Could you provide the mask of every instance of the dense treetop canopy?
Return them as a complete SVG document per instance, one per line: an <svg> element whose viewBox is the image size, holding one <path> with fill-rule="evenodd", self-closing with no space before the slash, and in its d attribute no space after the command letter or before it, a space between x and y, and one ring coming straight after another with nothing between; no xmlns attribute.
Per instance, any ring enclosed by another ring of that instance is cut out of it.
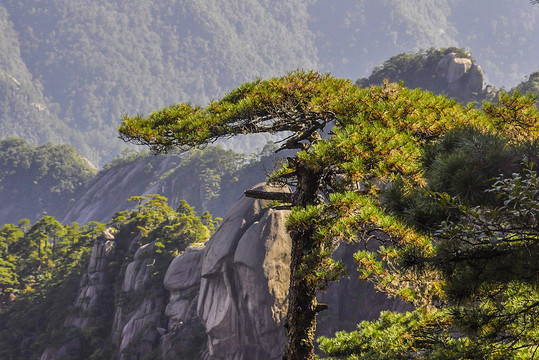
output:
<svg viewBox="0 0 539 360"><path fill-rule="evenodd" d="M333 236L352 236L353 230L342 230L357 223L371 223L405 243L418 242L430 247L428 240L385 213L373 197L384 182L399 178L410 184L424 185L424 173L421 167L422 148L451 129L462 127L473 127L479 130L503 134L513 143L537 137L537 110L533 105L533 99L514 94L501 96L499 104L486 103L482 109L465 107L447 98L418 90L410 90L395 84L360 89L348 81L317 73L297 71L281 77L247 83L204 108L187 104L179 104L155 112L147 116L124 117L120 132L123 139L150 146L156 152L165 151L176 146L187 148L201 145L223 137L246 133L292 131L281 147L301 147L296 159L323 173L320 188L330 200L325 210L330 218L341 218L331 231ZM271 177L295 185L293 166L286 164ZM328 124L332 126L329 137L325 139L317 138L317 133ZM350 186L363 188L361 193L350 191ZM319 220L325 218L318 213ZM334 196L338 193L346 197Z"/></svg>
<svg viewBox="0 0 539 360"><path fill-rule="evenodd" d="M454 181L456 197L461 196L477 185L474 176L447 170L459 164L460 151L468 151L463 156L485 163L477 169L487 174L486 158L510 162L491 169L514 169L519 147L532 149L538 137L538 112L533 97L502 93L497 103L484 103L480 110L471 105L465 107L450 99L417 89L412 90L390 83L362 89L347 81L312 72L297 71L281 77L247 83L204 108L181 103L155 112L147 116L124 117L120 131L122 139L149 146L157 153L177 146L186 149L238 134L265 132L291 132L280 148L299 148L299 152L271 176L270 180L297 186L290 203L296 204L286 223L294 242L302 251L295 269L293 256L291 283L291 294L301 286L300 294L327 286L327 282L337 278L343 269L329 258L336 239L354 239L358 233L368 235L377 232L383 245L378 252L361 251L356 256L363 277L375 280L378 288L416 304L431 308L446 301L444 284L447 276L440 267L420 265L435 259L438 249L429 229L412 225L383 200L384 189L400 184L405 191L432 192L433 171L444 175L437 180L441 183ZM428 326L439 317L426 313L420 316ZM297 201L296 195L310 191L310 201ZM455 152L454 156L442 157L444 147ZM501 155L486 157L483 148ZM407 201L401 201L403 205L393 206L406 212ZM312 200L317 192L323 193L323 200ZM492 182L487 181L480 184L482 191ZM329 133L324 139L320 134L323 130ZM459 174L463 175L458 179L447 179ZM445 334L450 333L451 328L444 328ZM443 321L452 322L442 315Z"/></svg>

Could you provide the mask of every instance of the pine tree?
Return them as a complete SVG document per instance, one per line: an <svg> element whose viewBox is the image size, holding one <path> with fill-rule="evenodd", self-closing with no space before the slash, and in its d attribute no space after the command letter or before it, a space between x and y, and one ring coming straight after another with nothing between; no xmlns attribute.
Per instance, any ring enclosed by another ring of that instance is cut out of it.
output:
<svg viewBox="0 0 539 360"><path fill-rule="evenodd" d="M167 151L175 147L186 150L212 142L220 138L243 134L288 132L279 149L295 149L300 150L268 178L270 183L292 185L293 193L279 192L264 193L245 191L247 196L281 201L293 209L286 223L292 239L291 269L288 312L285 324L286 340L284 359L314 359L314 336L317 313L327 306L316 302L316 290L325 288L328 282L336 279L343 274L343 267L329 258L335 243L341 239L350 240L360 237L365 238L376 231L385 233L388 241L402 247L409 244L429 250L432 246L429 238L384 211L378 199L379 191L387 184L398 180L411 186L425 184L421 164L422 148L449 130L467 125L482 129L515 129L520 125L518 116L503 122L494 122L487 112L464 107L444 97L387 83L382 86L360 89L349 81L315 73L298 71L281 77L244 84L205 108L182 103L154 112L147 116L124 117L119 131L121 139L149 146L155 152ZM398 272L386 270L375 254L360 254L358 258L365 274L376 277L380 288L419 301L427 301L432 297L421 282L416 284L404 275L397 279L393 276ZM505 107L491 105L490 112L505 111ZM383 256L389 260L394 251L389 249ZM324 138L320 135L329 131L329 137ZM527 117L525 126L533 126Z"/></svg>

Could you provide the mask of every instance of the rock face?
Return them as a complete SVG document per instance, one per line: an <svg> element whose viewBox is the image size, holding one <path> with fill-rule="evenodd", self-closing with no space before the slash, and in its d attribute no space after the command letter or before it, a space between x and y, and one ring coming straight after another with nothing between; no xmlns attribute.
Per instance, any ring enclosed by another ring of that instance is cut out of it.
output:
<svg viewBox="0 0 539 360"><path fill-rule="evenodd" d="M207 346L202 358L206 360L254 360L281 359L284 342L283 322L287 309L286 298L288 294L291 241L284 226L284 220L287 212L265 208L266 202L242 197L224 219L221 226L203 248L191 248L174 260L167 271L165 285L170 292L170 301L166 311L168 322L167 333L161 337L163 360L185 358L187 341L182 341L186 334L199 331L202 325L207 339ZM331 336L337 330L354 330L358 322L377 318L380 311L385 310L403 311L408 309L406 305L394 300L387 299L383 294L376 292L372 285L359 280L354 264L353 255L362 245L342 243L335 251L334 257L344 262L348 269L350 277L330 285L327 291L319 294L319 301L329 305L329 309L319 314L317 335ZM263 186L258 186L258 190L271 191Z"/></svg>
<svg viewBox="0 0 539 360"><path fill-rule="evenodd" d="M191 246L173 260L168 269L164 281L164 285L170 294L169 301L164 314L167 320L167 326L162 330L161 343L161 351L163 360L174 360L182 357L195 359L200 357L200 355L206 347L206 334L204 326L197 314L198 294L200 286L200 272L204 246Z"/></svg>
<svg viewBox="0 0 539 360"><path fill-rule="evenodd" d="M221 360L269 360L281 358L285 339L283 324L287 309L291 241L284 226L287 211L270 208L268 202L242 197L229 212L218 229L204 245L191 246L172 261L161 284L152 279L152 264L146 254L152 251L153 242L138 248L125 267L121 288L113 295L113 283L108 269L113 258L119 259L118 252L126 255L126 249L136 244L137 236L123 245L115 243L109 231L96 240L88 270L84 276L76 303L87 310L99 303L112 302L110 339L117 359L130 360L160 353L163 360L188 359ZM405 310L405 306L395 301L391 301L357 278L352 254L359 249L359 244L340 244L333 256L343 261L349 269L350 277L330 285L327 291L319 294L319 301L329 304L329 310L322 312L318 319L318 335L333 335L336 330L353 330L359 321L376 318L382 309ZM41 360L60 359L77 349L77 344L66 344L58 349L46 349ZM83 329L91 325L92 318L79 315L88 312L82 311L68 318L64 325ZM271 191L266 185L259 185L253 189Z"/></svg>
<svg viewBox="0 0 539 360"><path fill-rule="evenodd" d="M290 241L284 226L285 212L264 208L266 201L242 198L230 212L220 228L208 242L202 258L198 313L205 326L208 339L208 348L205 359L280 359L284 341L282 322L286 312L286 298L289 281ZM270 191L271 189L259 186L258 190Z"/></svg>
<svg viewBox="0 0 539 360"><path fill-rule="evenodd" d="M117 244L111 229L107 229L95 240L88 266L86 271L81 280L77 297L75 300L75 305L78 310L67 317L64 323L64 327L82 330L88 328L96 322L95 309L105 311L113 306L113 300L114 278L110 271L109 266L111 262L115 258L117 251ZM69 355L81 353L81 344L79 339L75 339L57 349L47 347L39 360L49 360L64 359Z"/></svg>
<svg viewBox="0 0 539 360"><path fill-rule="evenodd" d="M166 304L166 295L162 285L152 280L153 267L147 255L153 250L154 242L142 246L137 250L132 261L127 266L125 273L119 300L115 309L114 321L112 327L112 341L118 346L117 359L122 360L138 359L141 354L147 354L155 348L158 340L156 329L164 326L162 317Z"/></svg>
<svg viewBox="0 0 539 360"><path fill-rule="evenodd" d="M451 96L456 96L460 98L468 98L474 93L478 93L483 89L484 81L484 75L481 67L473 63L471 59L465 58L459 58L456 53L449 53L442 58L438 63L436 67L436 75L446 80Z"/></svg>
<svg viewBox="0 0 539 360"><path fill-rule="evenodd" d="M186 199L191 205L199 202L198 193L193 187L194 181L177 182L177 176L165 176L170 175L182 160L182 155L172 155L168 156L147 157L98 174L92 184L69 210L62 221L64 223L76 222L84 224L92 221L107 222L115 212L131 208L132 204L125 203L130 196L153 194L157 193L167 197L173 207L178 205L181 199Z"/></svg>

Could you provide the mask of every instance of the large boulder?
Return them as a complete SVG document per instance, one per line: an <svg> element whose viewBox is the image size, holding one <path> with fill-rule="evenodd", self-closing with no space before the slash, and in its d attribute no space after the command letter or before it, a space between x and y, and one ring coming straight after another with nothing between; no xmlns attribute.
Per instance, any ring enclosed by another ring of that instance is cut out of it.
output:
<svg viewBox="0 0 539 360"><path fill-rule="evenodd" d="M206 359L241 359L262 360L277 359L281 357L284 343L284 333L282 324L286 311L286 299L289 282L289 269L291 242L284 225L286 211L267 208L269 201L251 199L243 197L234 207L225 218L221 226L207 243L202 259L198 314L204 324L208 338ZM261 184L255 190L271 191L275 189Z"/></svg>
<svg viewBox="0 0 539 360"><path fill-rule="evenodd" d="M436 75L440 77L446 81L451 96L455 96L459 98L468 98L474 94L479 92L483 89L484 83L484 75L481 67L475 64L471 59L458 57L458 54L452 52L444 56L438 63L436 67Z"/></svg>
<svg viewBox="0 0 539 360"><path fill-rule="evenodd" d="M170 292L169 301L164 312L167 322L166 327L161 329L161 350L163 360L174 360L182 358L199 358L206 345L207 338L204 326L197 314L198 295L200 286L200 273L204 246L191 246L174 259L167 270L164 281L164 286Z"/></svg>
<svg viewBox="0 0 539 360"><path fill-rule="evenodd" d="M156 281L152 277L154 270L155 259L151 256L154 248L154 241L138 248L131 262L127 265L122 285L121 293L119 294L115 311L111 337L118 349L117 360L137 360L154 349L159 338L156 329L164 326L162 317L166 304L166 294L161 283Z"/></svg>
<svg viewBox="0 0 539 360"><path fill-rule="evenodd" d="M287 309L291 240L284 226L287 211L271 209L268 202L242 197L224 219L220 227L203 247L190 248L175 259L169 267L165 279L165 286L170 292L170 300L166 310L168 326L161 340L164 359L194 358L202 337L207 339L206 351L201 357L206 360L236 360L281 359L284 342L284 320ZM319 292L319 301L329 305L329 309L319 314L318 320L317 335L331 336L338 330L353 330L360 321L376 319L382 310L404 311L411 308L398 301L388 299L385 295L377 292L373 286L359 279L353 254L363 246L369 246L373 251L378 244L374 241L366 245L362 243L341 243L332 255L348 267L349 277L330 284L326 292ZM263 184L253 189L268 191L273 190ZM198 315L193 309L198 308Z"/></svg>

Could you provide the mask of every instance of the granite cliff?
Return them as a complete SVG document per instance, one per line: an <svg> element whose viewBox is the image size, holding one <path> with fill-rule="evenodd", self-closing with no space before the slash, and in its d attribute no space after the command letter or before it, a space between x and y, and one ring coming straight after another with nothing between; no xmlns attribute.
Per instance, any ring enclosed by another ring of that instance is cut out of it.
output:
<svg viewBox="0 0 539 360"><path fill-rule="evenodd" d="M242 196L228 213L217 230L205 244L192 245L171 261L162 283L156 283L152 278L152 265L144 254L152 250L153 241L135 250L137 239L115 239L112 229L107 230L96 240L87 272L81 280L78 296L74 304L77 311L65 320L64 325L83 332L91 326L93 313L108 314L113 320L107 330L116 358L125 360L150 358L175 359L198 358L207 360L244 359L254 360L277 359L281 358L284 339L283 321L286 314L286 302L289 278L290 239L283 224L287 211L272 209L267 201L250 199ZM352 255L359 245L342 243L333 255L346 263L351 276L329 286L326 292L319 294L321 300L329 305L329 309L321 314L318 329L319 335L331 335L337 330L351 330L360 320L377 318L380 309L404 309L404 305L386 298L358 279L354 272ZM75 338L71 342L44 350L41 360L63 359L68 355L75 359L88 352L87 345ZM259 189L272 190L265 185L258 185ZM114 276L119 286L114 289Z"/></svg>

